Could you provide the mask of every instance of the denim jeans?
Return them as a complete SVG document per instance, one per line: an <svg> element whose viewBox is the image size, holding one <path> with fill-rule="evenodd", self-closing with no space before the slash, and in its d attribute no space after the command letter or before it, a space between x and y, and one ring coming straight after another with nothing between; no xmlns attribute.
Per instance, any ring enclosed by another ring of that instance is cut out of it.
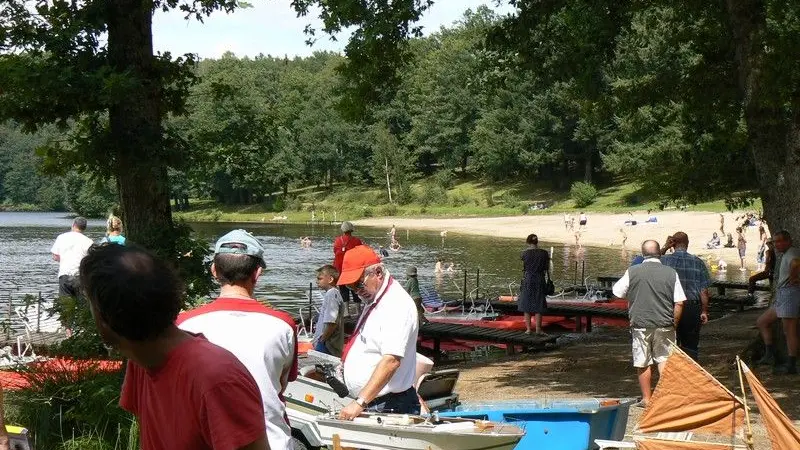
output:
<svg viewBox="0 0 800 450"><path fill-rule="evenodd" d="M314 346L314 350L325 354L331 355L331 353L323 342L317 341Z"/></svg>

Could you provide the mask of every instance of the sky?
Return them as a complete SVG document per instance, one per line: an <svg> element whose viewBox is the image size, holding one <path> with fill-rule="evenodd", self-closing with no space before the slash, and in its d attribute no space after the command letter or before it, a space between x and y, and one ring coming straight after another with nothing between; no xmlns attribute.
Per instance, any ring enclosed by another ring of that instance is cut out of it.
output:
<svg viewBox="0 0 800 450"><path fill-rule="evenodd" d="M217 58L228 50L240 57L252 57L262 54L282 57L305 56L319 50L342 51L347 42L348 34L344 34L335 41L331 41L325 33L317 32L317 41L311 48L305 43L307 36L302 32L309 23L319 28L320 22L310 15L303 18L297 18L288 0L250 0L252 8L238 10L231 14L217 12L202 23L195 20L185 20L181 11L157 12L153 21L154 49L161 52L170 51L174 56L190 53L198 54L202 58ZM448 26L462 17L465 10L469 8L474 9L481 5L485 5L502 14L513 11L506 3L499 7L491 0L437 0L420 21L425 34L435 32L442 26Z"/></svg>

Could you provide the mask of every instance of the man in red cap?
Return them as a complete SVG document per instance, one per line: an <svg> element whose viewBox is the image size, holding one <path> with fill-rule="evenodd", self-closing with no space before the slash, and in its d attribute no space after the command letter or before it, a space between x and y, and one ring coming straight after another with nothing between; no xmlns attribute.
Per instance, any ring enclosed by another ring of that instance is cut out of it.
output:
<svg viewBox="0 0 800 450"><path fill-rule="evenodd" d="M417 310L411 297L391 275L374 251L365 244L347 251L344 257L338 285L347 287L368 303L343 351L342 360L344 380L351 394L358 398L340 411L339 418L351 421L366 409L383 412L419 414L420 406L415 389L416 345L418 330Z"/></svg>

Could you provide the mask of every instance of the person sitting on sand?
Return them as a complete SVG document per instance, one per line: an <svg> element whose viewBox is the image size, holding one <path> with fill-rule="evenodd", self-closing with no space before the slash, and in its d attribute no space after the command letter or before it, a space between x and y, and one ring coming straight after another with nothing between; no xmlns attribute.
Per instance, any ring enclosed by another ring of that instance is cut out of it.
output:
<svg viewBox="0 0 800 450"><path fill-rule="evenodd" d="M726 248L734 248L736 247L733 242L733 238L730 232L727 235L727 243L723 246Z"/></svg>
<svg viewBox="0 0 800 450"><path fill-rule="evenodd" d="M717 249L720 247L721 243L719 236L716 231L714 232L711 239L707 242L706 247L708 249Z"/></svg>

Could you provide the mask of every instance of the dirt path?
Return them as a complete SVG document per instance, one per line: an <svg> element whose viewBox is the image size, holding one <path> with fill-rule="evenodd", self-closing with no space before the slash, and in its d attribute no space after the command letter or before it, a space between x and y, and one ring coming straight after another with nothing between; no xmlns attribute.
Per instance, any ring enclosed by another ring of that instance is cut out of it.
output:
<svg viewBox="0 0 800 450"><path fill-rule="evenodd" d="M639 397L639 389L630 360L630 337L626 330L609 330L584 336L574 342L545 353L516 355L488 361L473 361L454 365L462 371L457 388L463 400L575 398L580 397ZM701 364L737 395L742 395L734 362L736 354L744 351L757 333L753 326L760 310L752 310L711 321L704 327L701 339ZM800 410L800 376L773 376L768 368L760 368L755 371L762 382L784 410L799 426ZM769 448L767 437L748 389L748 401L754 414L754 435L757 448ZM632 408L627 432L632 430L642 409Z"/></svg>

